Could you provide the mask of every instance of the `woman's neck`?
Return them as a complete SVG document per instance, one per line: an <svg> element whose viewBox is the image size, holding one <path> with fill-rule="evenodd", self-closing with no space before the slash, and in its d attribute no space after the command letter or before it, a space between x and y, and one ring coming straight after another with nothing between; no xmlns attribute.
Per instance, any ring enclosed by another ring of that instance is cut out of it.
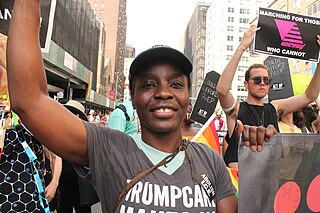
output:
<svg viewBox="0 0 320 213"><path fill-rule="evenodd" d="M181 130L179 127L179 129L173 132L161 133L150 133L150 131L146 130L141 130L142 135L141 136L143 142L156 149L164 152L171 153L175 151L181 144L182 140Z"/></svg>

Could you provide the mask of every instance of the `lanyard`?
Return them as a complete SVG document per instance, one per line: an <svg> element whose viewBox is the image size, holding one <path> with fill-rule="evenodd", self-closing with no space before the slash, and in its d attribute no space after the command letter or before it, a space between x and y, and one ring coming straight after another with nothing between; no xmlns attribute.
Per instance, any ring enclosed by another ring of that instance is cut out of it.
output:
<svg viewBox="0 0 320 213"><path fill-rule="evenodd" d="M0 160L2 155L2 154L4 150L4 147L5 133L8 128L11 121L10 104L9 99L8 97L6 101L1 101L0 103L0 107L4 108L2 111L2 113L0 121ZM10 117L5 117L5 115L7 115Z"/></svg>

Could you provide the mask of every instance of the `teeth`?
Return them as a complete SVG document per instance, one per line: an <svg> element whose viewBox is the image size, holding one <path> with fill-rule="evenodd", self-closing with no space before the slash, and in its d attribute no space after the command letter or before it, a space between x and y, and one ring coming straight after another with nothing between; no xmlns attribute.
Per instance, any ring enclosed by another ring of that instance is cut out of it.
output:
<svg viewBox="0 0 320 213"><path fill-rule="evenodd" d="M173 110L166 108L164 108L164 109L163 108L155 110L157 112L169 112Z"/></svg>

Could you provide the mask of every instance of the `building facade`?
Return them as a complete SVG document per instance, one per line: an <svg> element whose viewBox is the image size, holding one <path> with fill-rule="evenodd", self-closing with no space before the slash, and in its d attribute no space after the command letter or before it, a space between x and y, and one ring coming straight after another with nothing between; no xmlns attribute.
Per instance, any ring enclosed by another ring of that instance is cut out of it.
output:
<svg viewBox="0 0 320 213"><path fill-rule="evenodd" d="M58 94L64 94L59 98L59 102L64 103L71 99L79 101L85 106L87 111L93 109L104 111L109 110L110 103L107 99L96 92L98 73L102 72L103 56L100 52L99 44L104 42L103 39L105 33L104 29L96 19L94 13L87 0L67 1L61 0L57 0L53 25L52 38L50 45L49 53L43 53L44 64L46 71L49 94L52 98Z"/></svg>
<svg viewBox="0 0 320 213"><path fill-rule="evenodd" d="M183 50L186 55L191 61L193 65L193 70L191 76L191 85L190 98L193 103L196 99L199 91L201 87L203 81L205 77L205 57L206 35L206 14L210 4L205 2L200 2L196 7L192 16L189 22L185 34L184 45L184 50Z"/></svg>
<svg viewBox="0 0 320 213"><path fill-rule="evenodd" d="M206 42L205 61L205 71L206 73L213 70L221 74L241 41L243 34L249 27L251 22L256 16L259 7L267 7L269 1L255 0L214 0L207 12ZM243 84L246 71L252 62L252 58L250 56L250 51L246 51L243 55L240 61L232 83L231 90L235 97L236 98L242 101L247 99L247 92Z"/></svg>
<svg viewBox="0 0 320 213"><path fill-rule="evenodd" d="M123 89L124 78L123 74L124 68L124 59L126 39L127 22L126 7L126 0L89 0L94 12L99 20L104 23L106 32L105 53L106 61L105 65L107 82L107 94L111 90L116 90L116 101L122 101L123 97Z"/></svg>

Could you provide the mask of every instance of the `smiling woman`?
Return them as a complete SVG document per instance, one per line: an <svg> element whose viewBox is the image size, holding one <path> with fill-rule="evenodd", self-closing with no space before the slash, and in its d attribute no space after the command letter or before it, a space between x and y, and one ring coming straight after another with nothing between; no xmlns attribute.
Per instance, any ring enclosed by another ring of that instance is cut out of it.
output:
<svg viewBox="0 0 320 213"><path fill-rule="evenodd" d="M125 133L81 120L66 109L62 105L48 97L44 69L39 44L38 34L40 15L39 0L16 0L14 8L15 14L10 25L8 44L8 76L12 107L32 132L44 145L64 159L79 164L74 168L78 174L89 181L95 188L100 199L103 212L183 212L189 211L196 212L209 212L230 213L237 211L237 200L234 194L235 190L231 182L228 172L220 155L206 145L182 140L181 129L181 124L187 113L189 97L190 74L192 70L192 64L184 54L170 47L156 46L140 54L133 62L130 69L130 86L133 104L137 110L141 124L141 135L136 134L131 137ZM164 194L169 195L170 199L163 199ZM15 60L21 57L25 60ZM33 82L26 86L26 82Z"/></svg>

